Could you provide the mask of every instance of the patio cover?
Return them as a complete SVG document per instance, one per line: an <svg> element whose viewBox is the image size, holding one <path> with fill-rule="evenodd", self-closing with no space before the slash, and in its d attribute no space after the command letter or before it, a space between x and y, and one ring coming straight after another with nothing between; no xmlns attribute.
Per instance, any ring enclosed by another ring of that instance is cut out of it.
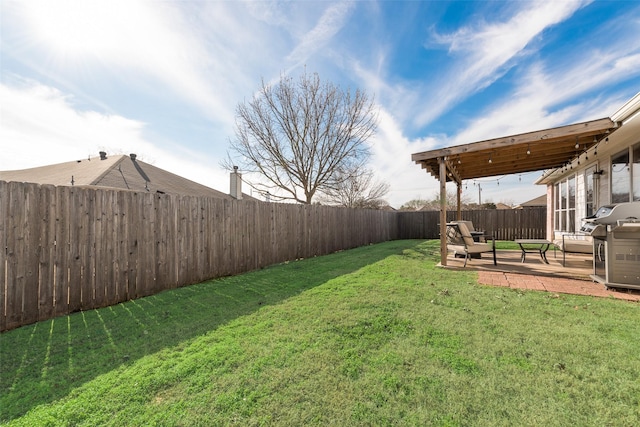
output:
<svg viewBox="0 0 640 427"><path fill-rule="evenodd" d="M602 119L543 130L482 141L412 154L412 160L433 175L436 179L440 179L439 159L443 159L447 167L447 181L457 181L485 177L521 173L561 167L578 155L590 148L618 127L608 118Z"/></svg>
<svg viewBox="0 0 640 427"><path fill-rule="evenodd" d="M458 187L458 220L461 216L460 207L460 197L462 181L477 178L522 173L562 167L595 145L620 126L609 118L601 119L532 132L514 135L412 154L412 160L440 181L441 206L440 219L440 236L446 236L446 181L455 181ZM441 237L441 264L446 265L447 252L446 243Z"/></svg>

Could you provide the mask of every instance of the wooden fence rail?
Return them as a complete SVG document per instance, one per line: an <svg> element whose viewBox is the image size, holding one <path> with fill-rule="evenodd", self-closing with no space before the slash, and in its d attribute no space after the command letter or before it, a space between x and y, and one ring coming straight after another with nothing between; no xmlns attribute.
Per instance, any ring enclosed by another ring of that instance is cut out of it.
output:
<svg viewBox="0 0 640 427"><path fill-rule="evenodd" d="M241 273L281 262L331 253L336 251L389 240L409 238L438 238L437 212L398 212L348 209L314 205L279 204L75 187L61 187L0 181L0 332L64 314L107 306L213 278ZM544 237L544 214L539 214L538 234L529 232L537 226L522 214L503 214L498 211L481 211L489 213L466 213L480 228L501 232L504 227L512 231L497 238L524 237Z"/></svg>

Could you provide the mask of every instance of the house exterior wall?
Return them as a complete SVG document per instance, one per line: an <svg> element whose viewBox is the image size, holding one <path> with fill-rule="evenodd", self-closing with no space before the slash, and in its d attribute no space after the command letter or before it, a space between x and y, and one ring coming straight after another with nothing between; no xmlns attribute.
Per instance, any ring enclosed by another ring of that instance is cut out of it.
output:
<svg viewBox="0 0 640 427"><path fill-rule="evenodd" d="M612 204L612 184L611 179L612 163L611 159L622 151L627 150L631 153L631 148L640 144L640 92L610 118L621 126L608 137L604 138L593 148L577 157L570 166L550 178L537 183L547 185L547 235L550 240L557 240L572 227L568 226L558 230L556 218L557 202L558 198L556 184L566 182L571 176L575 176L575 215L573 223L573 230L579 230L584 219L587 215L587 182L586 171L595 166L595 170L603 172L598 175L594 175L594 210L601 206ZM631 180L634 181L634 174L638 174L639 168L635 166L630 168ZM635 183L631 184L635 194L639 194L637 186L640 179L635 176Z"/></svg>
<svg viewBox="0 0 640 427"><path fill-rule="evenodd" d="M548 222L549 230L553 230L553 237L557 238L568 230L558 230L554 218L556 210L556 184L564 182L573 175L576 183L575 196L576 202L573 229L577 231L581 227L583 220L587 215L586 208L586 178L585 174L587 170L595 165L596 169L604 172L594 181L594 209L612 203L611 190L611 157L624 150L627 150L636 144L640 143L640 132L635 139L622 143L611 142L605 149L598 148L598 161L576 168L570 172L559 176L548 184L547 190L550 195L548 198Z"/></svg>
<svg viewBox="0 0 640 427"><path fill-rule="evenodd" d="M551 184L547 184L547 219L546 224L547 236L547 240L554 240L554 213L553 209L548 208L554 205L554 186Z"/></svg>

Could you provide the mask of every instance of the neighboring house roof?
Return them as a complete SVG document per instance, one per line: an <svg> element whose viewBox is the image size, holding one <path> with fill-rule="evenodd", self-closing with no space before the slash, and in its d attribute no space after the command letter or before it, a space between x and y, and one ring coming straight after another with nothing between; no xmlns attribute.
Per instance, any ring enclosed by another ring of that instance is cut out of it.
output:
<svg viewBox="0 0 640 427"><path fill-rule="evenodd" d="M501 210L505 210L512 209L512 207L511 206L504 203L499 202L497 203L496 204L496 209Z"/></svg>
<svg viewBox="0 0 640 427"><path fill-rule="evenodd" d="M518 208L531 207L546 207L547 205L547 196L548 195L544 194L540 196L525 202L524 202L516 207Z"/></svg>
<svg viewBox="0 0 640 427"><path fill-rule="evenodd" d="M83 186L143 191L182 195L211 197L229 199L234 197L136 159L135 155L121 155L107 156L102 153L100 157L91 158L21 170L7 171L0 171L0 180L48 184L59 186ZM243 194L243 198L256 201L253 197Z"/></svg>

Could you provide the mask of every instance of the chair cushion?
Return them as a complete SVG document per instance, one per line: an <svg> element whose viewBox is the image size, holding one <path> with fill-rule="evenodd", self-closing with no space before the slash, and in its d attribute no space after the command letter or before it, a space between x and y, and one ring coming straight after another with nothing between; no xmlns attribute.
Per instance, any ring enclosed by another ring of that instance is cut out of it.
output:
<svg viewBox="0 0 640 427"><path fill-rule="evenodd" d="M561 250L565 252L584 253L593 253L593 244L590 236L576 235L564 235L564 243L562 238L554 240L554 245Z"/></svg>
<svg viewBox="0 0 640 427"><path fill-rule="evenodd" d="M464 222L458 222L457 224L464 241L466 245L470 247L478 243L475 243L469 230Z"/></svg>
<svg viewBox="0 0 640 427"><path fill-rule="evenodd" d="M475 230L474 226L473 225L472 221L461 220L459 221L455 221L458 223L464 223L467 227L467 228L470 232L474 232Z"/></svg>

